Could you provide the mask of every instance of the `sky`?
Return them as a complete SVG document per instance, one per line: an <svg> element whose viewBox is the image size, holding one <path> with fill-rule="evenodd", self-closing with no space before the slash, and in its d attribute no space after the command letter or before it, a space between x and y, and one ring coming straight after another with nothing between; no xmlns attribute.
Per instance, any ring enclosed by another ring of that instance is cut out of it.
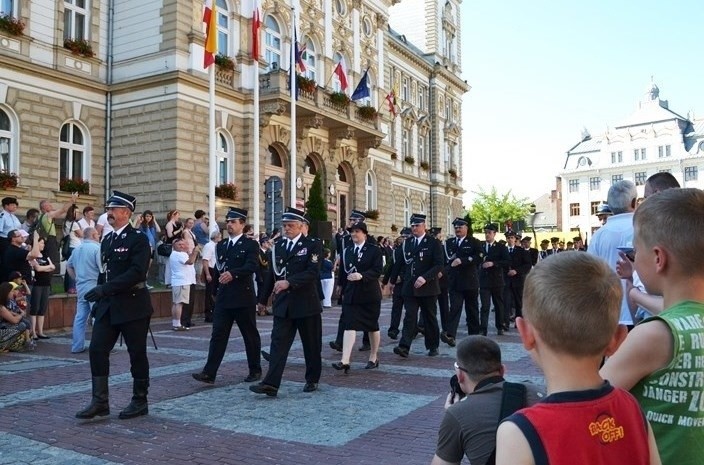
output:
<svg viewBox="0 0 704 465"><path fill-rule="evenodd" d="M582 2L568 0L498 1L463 0L461 7L461 44L462 74L472 88L463 98L463 182L466 206L470 205L476 191L494 186L501 194L509 190L519 198L527 197L531 201L555 188L555 177L564 165L566 152L579 141L585 127L594 137L629 116L650 87L651 77L660 89L660 98L669 101L670 109L686 117L689 110L698 119L704 119L704 60L700 57L704 38L704 2L692 0L593 0Z"/></svg>

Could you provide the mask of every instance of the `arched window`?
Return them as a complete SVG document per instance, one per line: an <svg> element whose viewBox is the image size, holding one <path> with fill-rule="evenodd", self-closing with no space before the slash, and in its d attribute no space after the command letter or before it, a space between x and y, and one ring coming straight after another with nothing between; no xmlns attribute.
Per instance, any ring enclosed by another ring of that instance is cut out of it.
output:
<svg viewBox="0 0 704 465"><path fill-rule="evenodd" d="M376 198L377 198L376 191L376 182L374 173L370 169L366 174L365 188L366 194L366 210L373 210L377 209L377 205Z"/></svg>
<svg viewBox="0 0 704 465"><path fill-rule="evenodd" d="M216 4L217 6L217 18L218 40L218 53L229 57L231 48L230 45L230 32L229 9L226 0L217 0Z"/></svg>
<svg viewBox="0 0 704 465"><path fill-rule="evenodd" d="M404 199L404 226L410 224L410 214L411 216L410 208L411 210L410 205L411 205L410 201L406 196Z"/></svg>
<svg viewBox="0 0 704 465"><path fill-rule="evenodd" d="M0 108L0 170L11 172L17 172L17 162L16 157L18 141L16 131L16 127L10 114Z"/></svg>
<svg viewBox="0 0 704 465"><path fill-rule="evenodd" d="M315 45L309 37L306 42L306 48L301 57L305 64L306 68L305 77L309 79L316 80L316 66L317 66Z"/></svg>
<svg viewBox="0 0 704 465"><path fill-rule="evenodd" d="M270 157L269 158L269 164L273 166L279 167L283 167L283 163L280 155L276 149L272 146L268 147Z"/></svg>
<svg viewBox="0 0 704 465"><path fill-rule="evenodd" d="M282 45L281 40L281 29L276 19L271 16L267 16L265 22L265 58L269 66L269 70L276 70L280 68L281 62Z"/></svg>
<svg viewBox="0 0 704 465"><path fill-rule="evenodd" d="M304 162L304 172L314 176L317 174L317 169L315 163L312 158L308 156L306 158Z"/></svg>
<svg viewBox="0 0 704 465"><path fill-rule="evenodd" d="M332 77L332 86L334 92L341 92L342 90L340 80L337 74L333 72ZM343 60L343 56L340 52L335 52L333 59L333 71L340 61ZM348 78L348 84L349 82L349 76Z"/></svg>
<svg viewBox="0 0 704 465"><path fill-rule="evenodd" d="M343 165L338 165L337 172L338 180L342 182L347 182L347 177L344 168L341 166Z"/></svg>
<svg viewBox="0 0 704 465"><path fill-rule="evenodd" d="M424 201L420 201L420 208L419 213L424 214L426 214L426 202Z"/></svg>
<svg viewBox="0 0 704 465"><path fill-rule="evenodd" d="M217 144L216 148L217 164L217 179L219 184L233 183L235 179L234 174L234 146L228 134L221 130L217 134Z"/></svg>
<svg viewBox="0 0 704 465"><path fill-rule="evenodd" d="M445 230L446 232L445 237L447 238L451 237L452 232L454 228L452 224L453 220L451 208L448 207L446 211L446 219ZM469 231L468 234L471 234L471 231Z"/></svg>
<svg viewBox="0 0 704 465"><path fill-rule="evenodd" d="M90 0L64 0L64 39L79 40L88 40L88 13L90 10Z"/></svg>
<svg viewBox="0 0 704 465"><path fill-rule="evenodd" d="M83 131L76 122L68 122L63 125L60 132L60 140L59 144L60 154L60 179L77 179L88 180L88 168L89 157L87 153L88 144Z"/></svg>

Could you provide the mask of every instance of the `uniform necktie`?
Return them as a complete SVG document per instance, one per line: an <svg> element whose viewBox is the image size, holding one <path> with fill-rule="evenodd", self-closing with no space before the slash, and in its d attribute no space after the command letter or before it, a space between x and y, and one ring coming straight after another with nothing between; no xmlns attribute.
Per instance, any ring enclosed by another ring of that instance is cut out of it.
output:
<svg viewBox="0 0 704 465"><path fill-rule="evenodd" d="M489 243L486 243L486 252L488 255L489 251L490 245Z"/></svg>
<svg viewBox="0 0 704 465"><path fill-rule="evenodd" d="M509 249L509 253L513 253L513 247L510 247Z"/></svg>
<svg viewBox="0 0 704 465"><path fill-rule="evenodd" d="M293 248L293 246L294 242L291 240L288 241L286 252L287 250L287 254L290 254Z"/></svg>
<svg viewBox="0 0 704 465"><path fill-rule="evenodd" d="M354 255L357 256L358 256L359 252L359 248L357 245L354 249Z"/></svg>

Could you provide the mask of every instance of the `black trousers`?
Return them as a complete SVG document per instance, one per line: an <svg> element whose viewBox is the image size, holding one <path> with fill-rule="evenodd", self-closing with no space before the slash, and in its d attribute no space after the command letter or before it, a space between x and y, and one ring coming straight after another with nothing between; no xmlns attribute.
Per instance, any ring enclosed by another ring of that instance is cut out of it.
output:
<svg viewBox="0 0 704 465"><path fill-rule="evenodd" d="M514 277L508 277L504 289L504 299L505 305L504 320L504 325L508 327L510 324L510 320L512 316L518 317L522 317L522 306L523 280L515 275ZM511 312L515 308L515 313Z"/></svg>
<svg viewBox="0 0 704 465"><path fill-rule="evenodd" d="M182 326L189 327L192 325L192 320L193 308L195 289L195 285L191 283L190 288L189 297L189 301L187 304L183 304L182 308L182 312L180 321Z"/></svg>
<svg viewBox="0 0 704 465"><path fill-rule="evenodd" d="M389 330L393 330L398 331L400 326L403 307L403 302L402 291L403 283L399 283L394 286L392 293L392 304L390 322Z"/></svg>
<svg viewBox="0 0 704 465"><path fill-rule="evenodd" d="M440 324L443 331L448 332L449 318L450 314L449 297L449 293L448 288L441 287L441 291L437 298L438 300L438 306L440 317Z"/></svg>
<svg viewBox="0 0 704 465"><path fill-rule="evenodd" d="M146 350L147 338L150 321L150 317L135 320L116 325L110 325L109 314L94 323L89 350L89 356L92 376L109 376L109 358L111 352L121 333L127 347L130 360L130 371L134 379L149 379L149 365Z"/></svg>
<svg viewBox="0 0 704 465"><path fill-rule="evenodd" d="M299 333L303 348L306 366L305 377L306 382L319 383L322 367L321 355L322 345L322 323L321 314L299 318L285 318L274 316L274 322L271 336L270 359L268 371L262 383L279 388L287 358L296 333Z"/></svg>
<svg viewBox="0 0 704 465"><path fill-rule="evenodd" d="M419 309L423 318L425 331L425 346L427 350L437 349L439 345L439 330L437 316L437 296L428 296L420 297L407 295L403 297L405 310L403 325L402 337L399 346L410 349L413 340L417 333L417 325Z"/></svg>
<svg viewBox="0 0 704 465"><path fill-rule="evenodd" d="M217 286L217 281L215 277L217 274L215 268L209 268L210 275L214 278L209 282L207 280L205 281L206 285L204 299L204 318L207 320L211 320L213 316L215 293Z"/></svg>
<svg viewBox="0 0 704 465"><path fill-rule="evenodd" d="M480 320L481 333L486 334L488 326L488 320L492 301L493 303L495 311L495 325L498 330L503 328L504 303L503 300L503 286L497 287L484 287L480 288L480 299L481 303Z"/></svg>
<svg viewBox="0 0 704 465"><path fill-rule="evenodd" d="M479 308L478 304L479 292L478 288L459 291L450 291L450 310L448 328L446 331L449 336L456 337L463 306L466 314L466 323L469 336L470 335L480 334L481 330L479 316Z"/></svg>
<svg viewBox="0 0 704 465"><path fill-rule="evenodd" d="M214 378L224 357L233 325L236 321L244 342L250 374L262 372L261 365L261 338L256 326L256 306L232 308L226 308L216 305L213 316L213 324L207 362L202 372Z"/></svg>

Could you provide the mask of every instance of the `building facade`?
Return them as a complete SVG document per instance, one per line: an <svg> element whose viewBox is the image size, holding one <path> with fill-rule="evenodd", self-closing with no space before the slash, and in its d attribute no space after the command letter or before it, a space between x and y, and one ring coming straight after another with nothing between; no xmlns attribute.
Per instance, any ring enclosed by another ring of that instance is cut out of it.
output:
<svg viewBox="0 0 704 465"><path fill-rule="evenodd" d="M306 77L316 84L300 91L296 107L296 166L290 166L291 117L288 79L292 42L290 2L263 0L260 62L251 59L253 1L216 0L220 59L216 71L216 127L217 185L233 183L237 190L236 199L215 199L220 220L229 205L260 210L259 231L275 228L282 208L290 203L290 171L295 169L296 205L303 205L316 173L322 174L329 219L338 228L353 208L379 213L370 223L371 233L387 235L406 224L411 212L426 212L434 225L444 226L462 211L460 100L469 87L460 77L459 53L446 42L460 29L458 1L427 0L426 29L447 41L434 40L423 51L389 28L389 10L394 0L300 0L299 27ZM204 50L202 2L191 0L78 0L46 1L2 0L0 10L23 23L23 31L0 30L0 169L19 174L19 186L10 190L26 208L44 198L64 198L62 179L88 180L91 189L81 202L101 205L110 189L120 189L139 197L138 209L152 209L161 221L166 211L176 208L187 214L208 204L208 76L202 65ZM342 85L333 70L342 59L347 63L348 95L368 69L370 98L341 104L334 94ZM260 83L260 141L253 141L255 78ZM252 205L255 184L261 186L261 205ZM259 163L260 179L253 179L253 163ZM362 108L367 106L379 111L370 117ZM388 96L393 90L396 100L392 110Z"/></svg>
<svg viewBox="0 0 704 465"><path fill-rule="evenodd" d="M643 194L643 185L648 177L658 172L665 171L672 173L683 187L704 187L704 181L698 174L704 167L704 120L685 117L671 110L667 101L660 98L659 88L653 83L649 87L634 113L601 135L594 137L585 131L580 141L568 151L560 175L561 180L559 198L558 229L586 232L590 234L600 226L595 214L598 205L606 202L608 190L613 183L623 179L631 180L636 184L640 198Z"/></svg>

